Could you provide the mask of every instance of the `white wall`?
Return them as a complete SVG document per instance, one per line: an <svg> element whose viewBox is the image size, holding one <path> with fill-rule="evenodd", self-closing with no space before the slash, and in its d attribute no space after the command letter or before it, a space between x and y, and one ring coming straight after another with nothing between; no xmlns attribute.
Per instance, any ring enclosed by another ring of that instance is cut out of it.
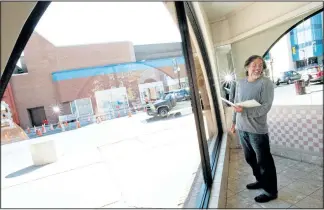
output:
<svg viewBox="0 0 324 210"><path fill-rule="evenodd" d="M244 77L244 63L247 58L252 55L263 55L276 40L288 29L306 16L310 15L313 11L312 12L305 14L294 19L286 22L282 24L271 28L242 40L232 44L232 49L234 65L237 71L237 77Z"/></svg>
<svg viewBox="0 0 324 210"><path fill-rule="evenodd" d="M295 18L311 11L315 11L323 7L323 4L320 2L256 2L252 4L235 13L231 13L231 15L225 19L211 24L211 29L213 37L214 46L219 46L232 43L249 37L257 33L259 33L272 27L282 24Z"/></svg>
<svg viewBox="0 0 324 210"><path fill-rule="evenodd" d="M309 4L309 2L256 2L245 8L234 15L233 15L228 19L231 33L233 37L246 32L261 25L265 24L272 20L276 19L305 5Z"/></svg>

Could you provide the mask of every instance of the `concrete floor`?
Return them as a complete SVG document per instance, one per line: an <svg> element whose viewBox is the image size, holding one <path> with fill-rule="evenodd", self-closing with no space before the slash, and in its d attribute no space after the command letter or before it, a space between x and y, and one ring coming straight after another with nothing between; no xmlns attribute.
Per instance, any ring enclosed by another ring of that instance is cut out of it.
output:
<svg viewBox="0 0 324 210"><path fill-rule="evenodd" d="M243 152L241 149L232 149L230 153L230 158L226 208L281 208L285 209L292 208L323 208L323 168L319 166L300 162L276 156L274 158L278 176L278 187L279 191L278 195L278 199L265 203L261 204L254 202L254 197L261 193L261 190L246 190L246 184L256 181L249 165L245 162Z"/></svg>

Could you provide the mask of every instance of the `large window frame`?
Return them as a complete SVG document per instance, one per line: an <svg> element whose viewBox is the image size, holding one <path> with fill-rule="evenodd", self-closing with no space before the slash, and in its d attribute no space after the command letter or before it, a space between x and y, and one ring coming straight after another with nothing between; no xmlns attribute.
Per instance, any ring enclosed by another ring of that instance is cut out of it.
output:
<svg viewBox="0 0 324 210"><path fill-rule="evenodd" d="M215 77L212 71L205 41L199 22L192 3L190 2L181 2L178 1L174 2L178 24L182 40L182 48L184 57L190 86L192 94L191 101L196 125L200 156L201 158L201 167L203 174L204 182L199 196L196 208L207 208L211 191L211 188L216 170L216 166L220 150L221 141L224 134L220 114L220 109L218 103L218 97L216 92ZM206 140L205 129L199 94L193 55L192 50L189 33L189 27L188 22L192 26L203 60L208 80L210 90L213 103L213 107L215 111L216 126L218 127L218 131L217 136L210 137L213 143L209 145ZM20 56L33 32L36 25L48 7L51 2L37 2L37 3L23 27L6 65L0 81L0 96L2 100L5 90L14 71L17 62ZM211 154L209 154L209 149L211 149Z"/></svg>
<svg viewBox="0 0 324 210"><path fill-rule="evenodd" d="M207 208L211 191L211 189L216 170L217 162L219 156L222 137L223 139L224 132L222 128L222 123L220 115L220 109L218 105L218 97L215 88L210 87L216 87L215 82L215 77L213 74L209 58L205 41L192 2L175 2L175 5L178 23L179 28L182 40L183 53L185 60L189 84L192 91L192 98L191 96L193 112L195 117L198 139L201 161L201 165L204 181L201 191L197 200L197 208ZM210 89L216 117L216 124L218 128L218 135L211 138L214 138L215 144L210 144L213 146L211 155L209 155L205 132L204 131L204 125L202 112L199 99L198 86L195 78L196 75L192 50L190 39L188 22L190 22L194 32L204 63Z"/></svg>

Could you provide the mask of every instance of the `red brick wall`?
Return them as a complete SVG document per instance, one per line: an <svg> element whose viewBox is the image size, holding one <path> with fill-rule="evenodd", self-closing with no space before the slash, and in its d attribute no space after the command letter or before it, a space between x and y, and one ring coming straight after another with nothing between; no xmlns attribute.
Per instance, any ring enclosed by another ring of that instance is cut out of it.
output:
<svg viewBox="0 0 324 210"><path fill-rule="evenodd" d="M51 105L67 101L60 97L57 87L52 81L52 74L50 73L61 70L111 64L123 62L131 62L135 61L135 57L133 47L130 42L108 43L83 46L56 47L49 42L37 33L33 33L24 50L25 62L28 70L28 74L18 75L12 77L11 80L14 96L21 125L24 128L31 125L27 109L40 106L44 106L46 114L50 123L54 123L57 122L57 117L52 112Z"/></svg>
<svg viewBox="0 0 324 210"><path fill-rule="evenodd" d="M168 66L166 67L162 67L158 69L160 70L171 77L172 78L177 78L178 76L179 75L175 74L174 75L173 68L172 66ZM179 65L180 69L180 78L185 77L187 77L187 75L186 71L185 66L184 64L181 64Z"/></svg>
<svg viewBox="0 0 324 210"><path fill-rule="evenodd" d="M94 94L94 92L99 90L110 89L114 87L118 88L122 84L127 89L128 93L128 97L131 103L139 103L140 101L139 89L138 86L141 74L144 70L142 71L135 71L130 75L124 75L124 77L120 74L115 74L96 76L91 77L74 79L70 80L65 80L56 82L55 84L57 88L61 101L72 101L76 99L85 98L91 97L94 110L96 113L96 100Z"/></svg>
<svg viewBox="0 0 324 210"><path fill-rule="evenodd" d="M25 62L28 70L28 74L12 76L11 80L13 93L17 108L17 112L19 116L21 125L24 128L31 125L27 109L40 106L44 106L49 123L53 123L57 122L57 116L53 115L51 105L74 100L80 98L91 97L94 109L96 106L92 90L94 89L96 80L101 81L104 89L108 89L112 86L119 87L117 80L122 80L124 85L129 91L133 93L134 97L129 96L132 102L139 103L139 94L138 86L141 71L137 71L129 78L119 78L111 81L107 75L78 79L57 82L53 82L51 73L62 70L73 69L129 62L136 62L133 46L131 42L126 42L108 43L76 46L56 47L41 36L35 32L31 37L24 50ZM177 78L177 75L173 73L172 67L164 67L159 69L173 78ZM181 77L186 76L185 65L180 65L181 72L180 73Z"/></svg>
<svg viewBox="0 0 324 210"><path fill-rule="evenodd" d="M57 48L57 56L58 60L57 65L57 71L61 70L82 68L87 67L108 65L109 64L113 64L129 62L136 62L133 46L131 42L116 42L114 43L110 43L98 44L75 46L65 47L61 47Z"/></svg>
<svg viewBox="0 0 324 210"><path fill-rule="evenodd" d="M18 115L16 108L16 103L15 105L14 97L12 91L11 84L9 83L5 91L3 96L2 101L6 102L8 104L11 111L12 117L14 122L19 125L20 123Z"/></svg>
<svg viewBox="0 0 324 210"><path fill-rule="evenodd" d="M48 120L53 122L56 121L56 117L52 113L50 105L57 103L56 94L52 81L51 72L56 71L56 50L54 46L46 40L37 34L34 34L30 39L24 50L24 56L28 71L28 74L12 76L11 81L18 113L21 123L21 127L25 128L28 126L32 126L29 117L27 109L40 106L44 106L46 115L48 116Z"/></svg>

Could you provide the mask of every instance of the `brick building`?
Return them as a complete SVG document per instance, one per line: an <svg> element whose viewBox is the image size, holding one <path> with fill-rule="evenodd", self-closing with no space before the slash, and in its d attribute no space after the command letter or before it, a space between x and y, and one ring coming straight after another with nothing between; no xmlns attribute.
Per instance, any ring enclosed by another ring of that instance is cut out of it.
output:
<svg viewBox="0 0 324 210"><path fill-rule="evenodd" d="M16 105L14 99L12 88L10 83L9 83L4 93L2 100L3 101L10 107L10 111L12 115L12 119L16 124L20 124L19 118L18 115L16 108Z"/></svg>
<svg viewBox="0 0 324 210"><path fill-rule="evenodd" d="M27 73L13 76L10 82L12 89L14 101L19 118L21 127L32 126L32 115L38 113L36 117L48 120L51 123L56 123L59 117L53 113L52 106L55 104L63 104L63 114L70 112L69 102L82 98L91 98L93 108L96 114L96 101L94 97L94 91L122 87L126 87L130 106L141 103L138 85L151 82L161 81L167 86L165 79L167 74L169 78L177 78L177 74L173 73L173 62L175 57L180 68L180 78L186 77L183 57L181 55L181 47L180 43L171 43L163 52L163 44L143 46L137 46L141 51L137 52L141 60L136 59L136 49L131 42L120 42L86 45L60 47L56 47L43 37L35 32L31 37L24 50L24 61L23 65L27 68ZM155 55L154 59L150 59L149 55ZM143 50L148 52L146 55Z"/></svg>

